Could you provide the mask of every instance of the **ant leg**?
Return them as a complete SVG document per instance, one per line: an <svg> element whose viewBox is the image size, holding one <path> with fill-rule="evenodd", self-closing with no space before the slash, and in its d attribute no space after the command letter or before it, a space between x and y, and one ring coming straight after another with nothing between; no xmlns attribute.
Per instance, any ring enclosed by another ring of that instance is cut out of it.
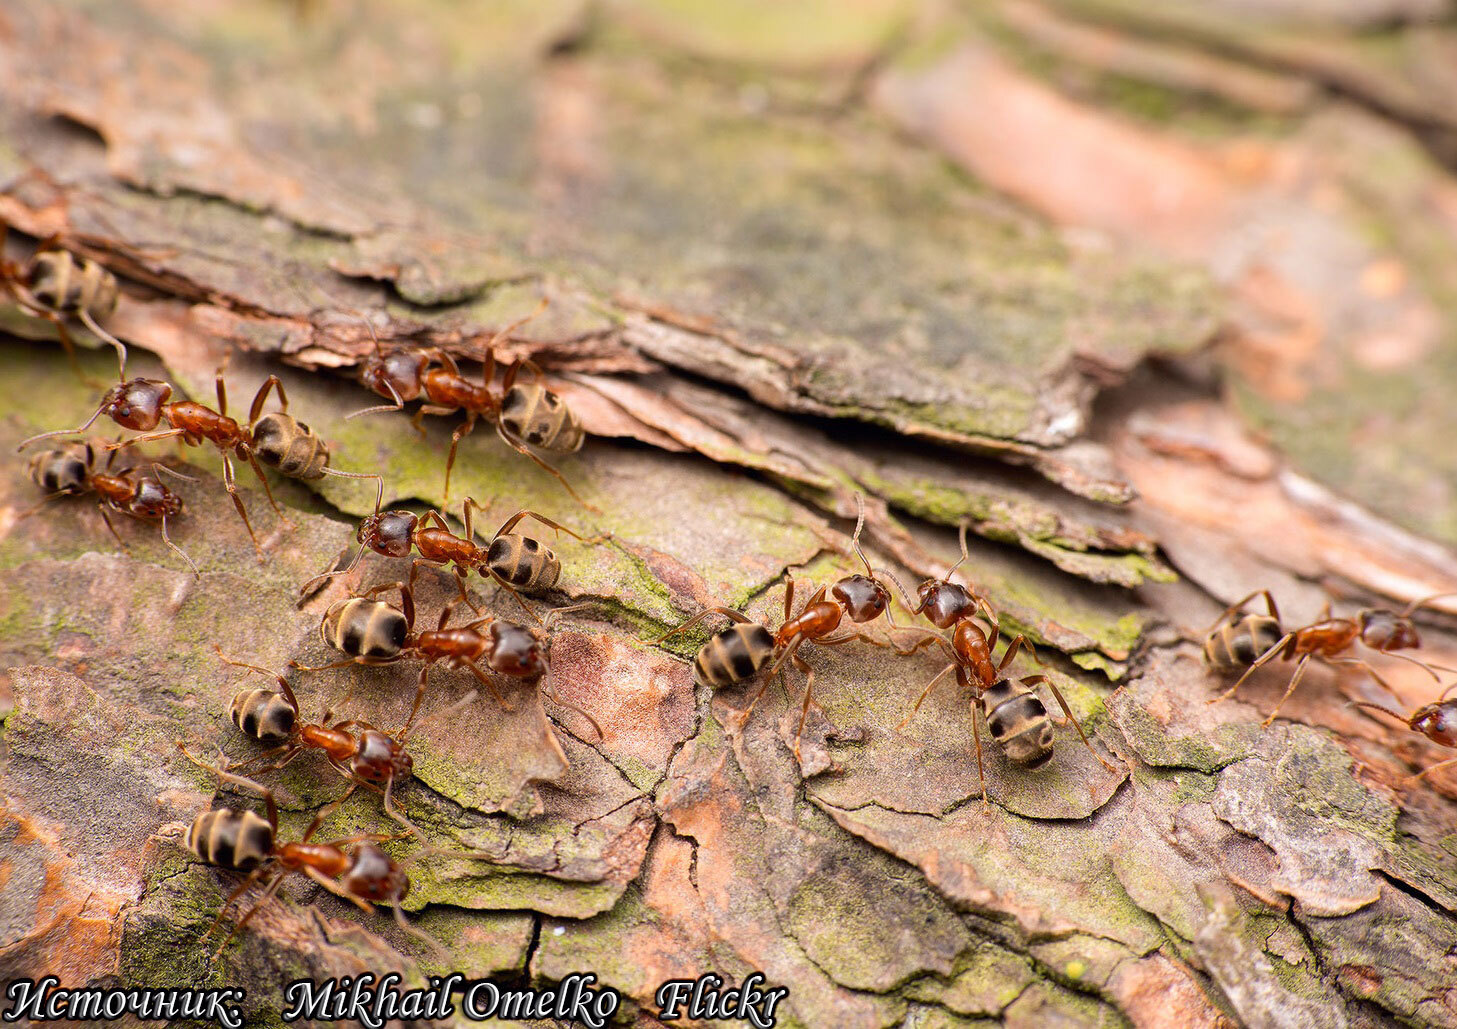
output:
<svg viewBox="0 0 1457 1029"><path fill-rule="evenodd" d="M984 720L985 712L980 696L973 702L971 712L973 723L973 731L979 779L981 787L984 813L989 814L990 807L987 792L983 761L983 751L980 736L980 723L977 717L980 712Z"/></svg>
<svg viewBox="0 0 1457 1029"><path fill-rule="evenodd" d="M1350 665L1362 668L1384 689L1393 697L1400 700L1400 696L1391 686L1384 677L1379 674L1374 667L1364 660L1355 658L1338 658L1326 657L1326 663Z"/></svg>
<svg viewBox="0 0 1457 1029"><path fill-rule="evenodd" d="M936 684L948 673L956 670L957 665L953 663L948 665L930 681L916 701L910 713L895 727L897 731L903 729L913 718Z"/></svg>
<svg viewBox="0 0 1457 1029"><path fill-rule="evenodd" d="M353 781L348 789L340 797L321 808L304 832L300 840L301 843L307 843L318 830L326 819L330 816L350 798L359 786L358 781Z"/></svg>
<svg viewBox="0 0 1457 1029"><path fill-rule="evenodd" d="M253 451L249 449L246 453L246 458L263 487L266 496L274 511L287 527L293 528L294 524L282 510L276 501L267 478Z"/></svg>
<svg viewBox="0 0 1457 1029"><path fill-rule="evenodd" d="M532 460L541 468L558 479L567 491L577 502L590 511L600 514L601 509L583 499L560 472L529 449L524 442L518 439L497 419L496 429L499 436L508 446Z"/></svg>
<svg viewBox="0 0 1457 1029"><path fill-rule="evenodd" d="M590 544L596 544L604 541L609 537L604 535L593 536L589 538L583 537L571 529L544 516L534 511L522 509L516 512L499 528L495 536L499 537L511 531L523 519L529 517L546 526L555 530L566 533L579 541ZM484 512L486 509L477 504L478 508Z"/></svg>
<svg viewBox="0 0 1457 1029"><path fill-rule="evenodd" d="M265 802L269 822L276 832L278 824L278 812L276 802L272 791L251 779L231 773L204 762L190 752L182 741L177 741L178 749L194 764L218 777L220 782L249 789L261 795Z"/></svg>
<svg viewBox="0 0 1457 1029"><path fill-rule="evenodd" d="M224 484L243 522L261 563L266 561L265 555L257 540L248 517L245 506L239 494L235 479L235 474L231 456L224 452L223 459Z"/></svg>
<svg viewBox="0 0 1457 1029"><path fill-rule="evenodd" d="M374 906L367 901L350 893L335 882L308 865L300 869L306 875L331 893L357 906L362 912L369 914L374 912Z"/></svg>
<svg viewBox="0 0 1457 1029"><path fill-rule="evenodd" d="M1094 749L1061 693L1049 677L1039 674L1022 678L1021 683L1025 686L1031 686L1039 683L1045 684L1053 694L1068 720L1072 724L1085 745L1108 771L1117 773L1118 769L1107 761Z"/></svg>
<svg viewBox="0 0 1457 1029"><path fill-rule="evenodd" d="M1273 597L1268 589L1253 591L1234 604L1226 608L1204 632L1205 636L1224 623L1252 600L1262 595L1265 599L1269 613L1278 625L1280 619L1278 611Z"/></svg>
<svg viewBox="0 0 1457 1029"><path fill-rule="evenodd" d="M729 618L734 622L744 624L751 624L752 620L737 610L720 606L706 609L658 638L650 641L654 645L659 644L672 636L691 628L706 618L715 613L721 614Z"/></svg>
<svg viewBox="0 0 1457 1029"><path fill-rule="evenodd" d="M223 902L218 914L199 938L199 941L204 940L214 932L222 922L228 909L236 899L244 893L261 877L272 870L270 864L265 862L254 869L244 878L243 882L230 892Z"/></svg>
<svg viewBox="0 0 1457 1029"><path fill-rule="evenodd" d="M1452 758L1436 763L1409 777L1403 781L1403 786L1411 786L1430 773L1438 769L1454 765L1457 765L1457 758Z"/></svg>
<svg viewBox="0 0 1457 1029"><path fill-rule="evenodd" d="M1281 706L1294 692L1309 662L1312 655L1308 653L1301 657L1297 664L1289 684L1284 694L1266 719L1261 723L1263 728L1269 726L1274 720Z"/></svg>
<svg viewBox="0 0 1457 1029"><path fill-rule="evenodd" d="M492 569L484 569L492 580L496 582L498 586L507 591L532 620L539 625L544 624L539 616L528 606L518 590ZM477 614L483 613L478 607Z"/></svg>
<svg viewBox="0 0 1457 1029"><path fill-rule="evenodd" d="M292 659L288 662L289 667L301 672L310 673L336 669L358 664L380 664L389 662L373 660L366 658L349 658L329 663L322 666L306 666Z"/></svg>
<svg viewBox="0 0 1457 1029"><path fill-rule="evenodd" d="M804 689L804 698L793 747L793 751L797 765L801 760L801 742L803 729L807 718L807 714L812 702L812 693L814 678L814 671L811 665L795 654L793 661L796 667L806 675L806 681Z"/></svg>
<svg viewBox="0 0 1457 1029"><path fill-rule="evenodd" d="M288 403L281 380L275 375L270 375L257 392L250 407L249 419L247 424L251 426L258 421L260 415L270 389L276 389L279 397L281 412L287 413Z"/></svg>
<svg viewBox="0 0 1457 1029"><path fill-rule="evenodd" d="M1279 656L1286 644L1293 640L1296 634L1292 631L1281 638L1251 664L1227 691L1205 702L1211 704L1232 697L1247 678L1260 667Z"/></svg>
<svg viewBox="0 0 1457 1029"><path fill-rule="evenodd" d="M225 664L251 670L267 677L275 679L285 700L293 709L295 713L299 713L300 708L295 695L285 677L275 672L250 663L235 660L227 657L221 649L220 645L214 643L214 648L219 659Z"/></svg>
<svg viewBox="0 0 1457 1029"><path fill-rule="evenodd" d="M385 812L389 817L398 822L407 829L408 833L414 835L417 839L422 837L418 827L399 811L392 801L392 789L395 777L391 775L387 780L383 793L382 805Z"/></svg>
<svg viewBox="0 0 1457 1029"><path fill-rule="evenodd" d="M191 568L196 578L201 579L200 571L193 560L170 538L167 522L167 517L164 513L161 520L161 533L165 544L179 555Z"/></svg>
<svg viewBox="0 0 1457 1029"><path fill-rule="evenodd" d="M283 882L285 877L281 870L274 876L259 898L235 924L213 953L212 957L216 959L226 947L228 943L242 931L246 924L261 907L265 903L275 894ZM241 887L233 893L203 938L211 934L221 922L228 904L255 881L256 876L251 874Z"/></svg>
<svg viewBox="0 0 1457 1029"><path fill-rule="evenodd" d="M172 429L146 433L126 440L118 440L105 444L105 450L112 451L142 443L152 442L186 435L186 430L180 429Z"/></svg>
<svg viewBox="0 0 1457 1029"><path fill-rule="evenodd" d="M448 456L444 489L444 501L448 503L450 478L456 458L460 440L474 429L477 418L476 412L471 411L467 413L466 420L453 431L451 446Z"/></svg>
<svg viewBox="0 0 1457 1029"><path fill-rule="evenodd" d="M1400 612L1399 617L1405 618L1410 616L1417 610L1434 600L1449 596L1457 596L1457 591L1445 591L1414 600L1409 605Z"/></svg>
<svg viewBox="0 0 1457 1029"><path fill-rule="evenodd" d="M487 677L482 669L472 660L464 658L464 662L470 669L475 676L488 690L503 709L509 712L514 711L513 707L507 703L505 699L493 683Z"/></svg>
<svg viewBox="0 0 1457 1029"><path fill-rule="evenodd" d="M428 677L431 666L427 661L422 667L417 683L417 688L410 713L405 724L405 732L407 733L410 727L414 722L428 687Z"/></svg>
<svg viewBox="0 0 1457 1029"><path fill-rule="evenodd" d="M1010 640L1006 651L996 670L1000 673L1009 666L1021 647L1025 647L1033 660L1037 663L1045 666L1045 663L1041 661L1031 643L1021 633Z"/></svg>
<svg viewBox="0 0 1457 1029"><path fill-rule="evenodd" d="M385 385L395 403L391 404L379 405L355 411L345 416L346 421L361 416L384 412L400 411L404 409L404 402L393 384L385 379ZM420 435L425 436L425 431L422 425L416 424L412 421Z"/></svg>
<svg viewBox="0 0 1457 1029"><path fill-rule="evenodd" d="M127 351L124 344L98 324L87 309L83 307L79 310L78 315L81 320L91 332L115 348L119 359L119 382L126 382L126 371Z"/></svg>
<svg viewBox="0 0 1457 1029"><path fill-rule="evenodd" d="M107 505L105 501L100 501L97 506L99 511L106 526L116 540L119 546L124 553L130 553L128 546L117 531L107 512Z"/></svg>

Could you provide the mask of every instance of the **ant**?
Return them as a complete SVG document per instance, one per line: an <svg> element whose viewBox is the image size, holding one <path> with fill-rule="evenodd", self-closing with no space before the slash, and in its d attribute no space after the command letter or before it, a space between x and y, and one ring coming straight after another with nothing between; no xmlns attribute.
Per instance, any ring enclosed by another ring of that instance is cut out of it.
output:
<svg viewBox="0 0 1457 1029"><path fill-rule="evenodd" d="M196 757L179 741L177 746L188 759L221 781L260 793L266 803L266 820L250 810L227 808L209 810L197 816L186 833L185 846L205 863L247 874L244 880L227 898L204 938L218 928L232 903L259 879L268 881L261 896L236 923L214 953L214 958L278 889L289 872L301 873L368 914L380 903L389 904L401 929L443 954L443 949L434 939L407 923L399 906L409 892L410 880L400 865L375 844L399 837L367 834L320 844L310 842L326 817L343 801L336 801L319 811L297 843L278 843L278 811L273 792L252 780L209 765Z"/></svg>
<svg viewBox="0 0 1457 1029"><path fill-rule="evenodd" d="M58 246L59 236L52 236L41 243L29 259L23 263L0 257L0 290L7 291L25 314L49 321L55 326L58 338L76 375L88 384L92 381L82 371L77 359L74 343L66 326L67 316L75 315L95 335L115 348L118 356L120 377L124 381L127 355L126 347L98 324L114 312L120 294L117 279L105 266L88 257L80 256ZM8 232L8 225L0 220L0 248Z"/></svg>
<svg viewBox="0 0 1457 1029"><path fill-rule="evenodd" d="M984 632L971 615L956 619L950 644L943 636L930 632L910 650L937 642L952 662L931 680L897 730L905 728L936 684L948 673L955 671L958 684L973 694L973 725L978 769L984 807L988 806L980 734L974 711L980 709L992 737L1014 763L1030 768L1040 767L1053 757L1053 729L1047 709L1035 690L1036 685L1046 684L1087 748L1110 773L1118 770L1094 749L1059 690L1047 675L1037 674L1014 680L1003 674L1023 646L1036 661L1037 656L1030 642L1021 633L1009 640L1001 660L993 664L993 652L1001 634L999 619L984 598L977 602L991 632Z"/></svg>
<svg viewBox="0 0 1457 1029"><path fill-rule="evenodd" d="M383 480L379 475L343 472L327 467L328 448L310 429L287 414L288 402L280 379L271 374L253 398L246 427L227 415L227 400L223 369L218 370L215 380L218 407L216 411L192 400L171 402L172 385L160 380L140 378L120 382L107 391L95 413L81 427L44 433L21 442L19 450L45 438L84 433L103 413L122 426L144 434L107 445L109 450L178 436L186 445L197 446L207 439L222 453L224 485L260 557L264 558L235 481L233 456L248 462L261 482L270 505L282 520L289 522L275 500L259 459L300 478L317 478L327 474L349 478L377 479L382 492ZM277 389L281 410L264 417L261 411L270 391ZM172 428L154 432L163 421Z"/></svg>
<svg viewBox="0 0 1457 1029"><path fill-rule="evenodd" d="M183 501L160 480L163 469L183 480L194 481L189 477L153 462L154 475L134 478L135 468L124 468L117 474L108 473L115 458L115 450L110 452L103 472L95 470L98 456L93 442L87 441L64 448L42 451L33 456L28 464L29 477L49 495L21 518L27 517L56 498L94 493L99 496L98 509L108 529L125 551L126 546L108 514L108 509L145 521L160 522L163 542L181 557L200 579L200 572L191 558L172 541L168 529L168 519L184 513Z"/></svg>
<svg viewBox="0 0 1457 1029"><path fill-rule="evenodd" d="M1435 702L1420 706L1408 716L1386 706L1360 701L1352 702L1354 706L1382 712L1405 722L1410 729L1420 733L1439 745L1450 748L1457 748L1457 698L1448 699L1448 695L1457 687L1457 681L1446 687ZM1405 784L1410 785L1437 769L1457 764L1457 758L1452 758L1437 763L1426 768L1407 779Z"/></svg>
<svg viewBox="0 0 1457 1029"><path fill-rule="evenodd" d="M319 666L306 666L290 661L291 666L306 673L356 665L385 665L415 658L423 662L408 723L412 724L426 691L431 668L438 662L447 668L467 668L505 710L512 710L484 670L512 678L539 682L549 671L550 636L547 631L552 620L577 607L553 609L539 630L487 615L461 626L446 628L456 605L443 608L436 629L414 632L416 609L414 589L418 565L414 565L408 581L373 586L362 595L337 602L328 609L320 625L320 638L329 646L346 655L346 659ZM553 690L542 691L557 705L579 713L591 724L599 740L604 737L600 726L588 712L561 699ZM402 600L399 608L373 598L382 593L398 591Z"/></svg>
<svg viewBox="0 0 1457 1029"><path fill-rule="evenodd" d="M460 440L473 430L479 417L492 421L501 440L558 479L574 499L590 510L599 510L584 500L557 469L529 449L527 443L553 453L573 453L582 447L586 434L577 416L560 397L542 384L543 373L533 362L520 358L508 366L498 391L493 384L495 369L494 348L516 329L538 316L548 305L544 298L533 313L498 331L485 346L481 383L466 379L453 357L439 348L383 351L370 323L376 351L363 365L358 376L365 386L393 403L354 411L348 418L386 411L402 411L406 402L422 398L426 401L413 415L410 423L424 436L424 415L447 415L464 410L466 420L455 429L447 462L444 495L448 502L450 480ZM529 384L517 384L517 376L524 368L537 378Z"/></svg>
<svg viewBox="0 0 1457 1029"><path fill-rule="evenodd" d="M742 715L744 723L770 683L788 660L806 676L803 704L793 747L796 762L800 760L802 732L812 700L814 670L797 652L806 640L825 646L837 646L857 639L907 655L913 652L854 631L833 635L844 620L863 625L884 614L893 628L898 628L888 612L892 593L878 578L858 542L864 523L863 498L858 496L859 516L851 543L869 575L852 574L814 592L798 615L792 615L796 583L791 577L787 584L781 625L774 632L735 609L721 606L706 609L652 642L657 645L715 613L728 617L734 624L714 634L698 651L693 662L695 680L716 691L751 680L767 669L761 686ZM881 573L901 586L889 572Z"/></svg>
<svg viewBox="0 0 1457 1029"><path fill-rule="evenodd" d="M413 773L413 760L403 746L414 725L415 709L406 725L391 735L363 721L351 719L330 723L332 713L327 707L317 723L302 722L298 701L285 677L249 663L228 659L217 647L219 658L225 663L275 678L280 692L262 688L245 688L237 693L230 704L230 717L239 730L257 742L276 745L272 749L229 770L235 772L247 770L253 773L283 769L307 749L323 750L329 763L351 784L340 803L361 785L382 793L384 812L418 836L418 829L391 803L394 781L408 779ZM459 710L479 695L473 690L464 698L435 717ZM258 764L272 758L279 758L271 765Z"/></svg>
<svg viewBox="0 0 1457 1029"><path fill-rule="evenodd" d="M1277 606L1269 590L1257 590L1225 610L1206 634L1204 645L1205 661L1218 672L1231 672L1243 668L1243 673L1229 689L1208 703L1230 698L1254 671L1275 659L1298 661L1284 694L1261 725L1270 726L1284 702L1294 693L1311 659L1318 656L1329 663L1353 665L1365 669L1384 689L1396 695L1389 685L1365 659L1338 656L1360 642L1380 654L1397 657L1422 667L1437 680L1436 666L1394 651L1420 647L1420 638L1410 617L1419 607L1451 593L1440 593L1416 600L1397 613L1385 608L1364 608L1351 617L1332 617L1328 600L1313 624L1283 632ZM1266 602L1268 615L1242 614L1245 604L1262 595Z"/></svg>
<svg viewBox="0 0 1457 1029"><path fill-rule="evenodd" d="M369 549L388 557L401 558L418 551L411 570L422 564L453 567L462 599L480 615L484 612L471 601L466 590L466 577L473 568L508 591L533 620L541 621L526 604L519 591L542 592L556 587L562 567L555 553L535 539L512 531L526 517L588 544L599 544L605 537L584 538L572 530L536 512L522 509L508 518L484 548L475 542L473 511L487 512L488 508L467 497L462 504L464 537L453 534L440 511L431 511L421 517L405 510L380 511L384 485L380 480L374 513L362 520L355 536L361 547L348 567L318 575L304 584L300 595L307 596L324 580L353 572Z"/></svg>

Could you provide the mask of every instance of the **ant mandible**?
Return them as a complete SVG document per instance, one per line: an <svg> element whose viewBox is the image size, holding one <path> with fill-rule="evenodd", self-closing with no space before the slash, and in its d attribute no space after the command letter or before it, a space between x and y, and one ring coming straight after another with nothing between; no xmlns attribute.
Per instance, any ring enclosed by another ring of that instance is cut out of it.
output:
<svg viewBox="0 0 1457 1029"><path fill-rule="evenodd" d="M1364 608L1351 617L1332 617L1328 600L1314 623L1283 632L1277 606L1269 590L1256 590L1225 610L1206 634L1204 645L1205 661L1218 671L1231 672L1243 668L1243 673L1229 689L1208 703L1230 698L1254 671L1276 659L1297 661L1284 695L1261 725L1268 726L1297 687L1311 659L1317 657L1331 664L1346 664L1361 667L1394 696L1394 691L1366 660L1339 656L1360 642L1376 652L1417 664L1438 680L1434 665L1394 651L1419 647L1421 641L1410 615L1430 601L1453 594L1447 591L1413 601L1398 613L1385 608ZM1242 608L1260 595L1266 600L1268 615L1242 614Z"/></svg>
<svg viewBox="0 0 1457 1029"><path fill-rule="evenodd" d="M455 429L447 462L444 496L448 502L450 480L460 441L473 430L479 417L491 420L501 440L558 479L576 501L594 512L599 509L584 500L558 470L529 449L527 444L555 453L571 453L580 449L586 436L580 421L561 398L542 384L543 373L533 362L521 358L509 364L499 390L494 385L495 361L494 350L510 333L539 315L548 306L545 298L531 314L498 331L485 346L481 382L466 379L453 357L439 348L384 351L368 321L376 352L362 365L359 376L363 385L393 402L353 412L348 418L380 412L403 410L405 403L424 397L425 401L412 417L411 424L424 436L423 418L427 415L449 415L463 410L466 419ZM517 376L524 368L536 377L530 384L517 384Z"/></svg>
<svg viewBox="0 0 1457 1029"><path fill-rule="evenodd" d="M988 805L979 728L975 711L980 710L994 741L999 744L1012 762L1030 768L1038 768L1053 757L1053 731L1047 708L1035 691L1037 685L1046 684L1089 751L1110 772L1118 771L1093 748L1060 691L1048 676L1039 673L1014 680L1003 674L1023 646L1036 661L1035 649L1022 633L1010 639L1000 661L993 664L993 654L1001 633L998 617L984 599L977 601L991 632L984 632L973 617L964 615L955 621L952 641L930 632L910 650L937 642L951 662L929 682L904 720L896 727L899 731L909 723L938 681L954 670L958 684L973 696L973 727L978 769L984 807Z"/></svg>
<svg viewBox="0 0 1457 1029"><path fill-rule="evenodd" d="M96 471L97 454L93 442L87 441L64 448L39 452L28 462L28 472L33 482L48 493L44 501L20 517L28 517L50 502L64 496L76 496L92 493L99 495L98 509L107 527L124 551L127 547L107 513L110 509L140 520L160 523L163 542L181 557L200 579L200 572L189 556L170 538L167 519L184 514L184 502L160 480L162 470L190 482L190 477L153 462L153 475L134 478L135 468L128 467L115 474L109 474L116 452L110 451L104 471Z"/></svg>

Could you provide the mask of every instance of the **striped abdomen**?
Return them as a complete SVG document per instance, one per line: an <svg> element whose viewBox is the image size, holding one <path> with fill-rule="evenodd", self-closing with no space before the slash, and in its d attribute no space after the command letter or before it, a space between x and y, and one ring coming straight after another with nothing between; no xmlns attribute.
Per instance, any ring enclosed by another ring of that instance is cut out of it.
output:
<svg viewBox="0 0 1457 1029"><path fill-rule="evenodd" d="M52 310L60 312L76 312L84 309L96 319L103 319L115 309L118 296L118 285L114 276L103 266L90 258L78 257L65 250L47 250L35 255L29 275L29 288L36 300Z"/></svg>
<svg viewBox="0 0 1457 1029"><path fill-rule="evenodd" d="M527 443L553 452L566 453L577 451L583 444L585 432L578 418L558 395L537 383L525 385L513 385L503 399L500 419L506 429Z"/></svg>
<svg viewBox="0 0 1457 1029"><path fill-rule="evenodd" d="M981 699L989 731L996 742L1000 744L1011 761L1027 767L1038 767L1050 759L1053 753L1053 733L1046 707L1036 693L1023 684L1002 678L982 692Z"/></svg>
<svg viewBox="0 0 1457 1029"><path fill-rule="evenodd" d="M774 635L764 626L751 623L738 623L719 632L709 639L699 651L694 660L695 680L716 689L720 689L750 679L770 663L776 651Z"/></svg>
<svg viewBox="0 0 1457 1029"><path fill-rule="evenodd" d="M201 859L211 864L240 871L249 871L273 854L275 838L273 828L267 820L253 812L223 808L207 811L195 818L186 836L186 846Z"/></svg>
<svg viewBox="0 0 1457 1029"><path fill-rule="evenodd" d="M272 412L259 419L253 426L253 446L259 460L289 477L303 479L323 478L330 456L328 446L306 425L281 412Z"/></svg>
<svg viewBox="0 0 1457 1029"><path fill-rule="evenodd" d="M266 688L254 688L241 691L234 697L230 707L231 718L240 730L248 736L261 742L273 744L281 743L290 738L296 725L297 713L282 695Z"/></svg>
<svg viewBox="0 0 1457 1029"><path fill-rule="evenodd" d="M79 445L63 449L48 450L33 456L28 465L29 474L33 482L47 493L56 494L62 493L77 494L86 492L93 458L90 445Z"/></svg>
<svg viewBox="0 0 1457 1029"><path fill-rule="evenodd" d="M403 613L385 602L362 598L352 598L333 605L326 614L320 628L320 635L325 643L351 657L360 658L386 659L399 656L408 639L409 628Z"/></svg>
<svg viewBox="0 0 1457 1029"><path fill-rule="evenodd" d="M553 551L535 539L521 534L512 533L493 538L487 553L487 567L496 577L517 588L524 590L546 590L555 586L560 577L561 565Z"/></svg>
<svg viewBox="0 0 1457 1029"><path fill-rule="evenodd" d="M1211 631L1204 643L1204 658L1209 667L1221 672L1234 672L1246 668L1276 644L1283 635L1279 622L1267 615L1248 614L1233 622L1228 622Z"/></svg>

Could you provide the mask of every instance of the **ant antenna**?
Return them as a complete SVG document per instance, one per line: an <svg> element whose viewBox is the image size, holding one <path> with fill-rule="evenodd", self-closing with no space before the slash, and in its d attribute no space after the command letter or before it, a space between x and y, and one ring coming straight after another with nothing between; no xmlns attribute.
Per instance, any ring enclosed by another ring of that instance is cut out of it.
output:
<svg viewBox="0 0 1457 1029"><path fill-rule="evenodd" d="M31 437L21 442L16 448L17 453L22 451L31 445L40 441L56 437L82 434L94 424L104 411L106 406L103 402L84 424L76 428L51 431Z"/></svg>

